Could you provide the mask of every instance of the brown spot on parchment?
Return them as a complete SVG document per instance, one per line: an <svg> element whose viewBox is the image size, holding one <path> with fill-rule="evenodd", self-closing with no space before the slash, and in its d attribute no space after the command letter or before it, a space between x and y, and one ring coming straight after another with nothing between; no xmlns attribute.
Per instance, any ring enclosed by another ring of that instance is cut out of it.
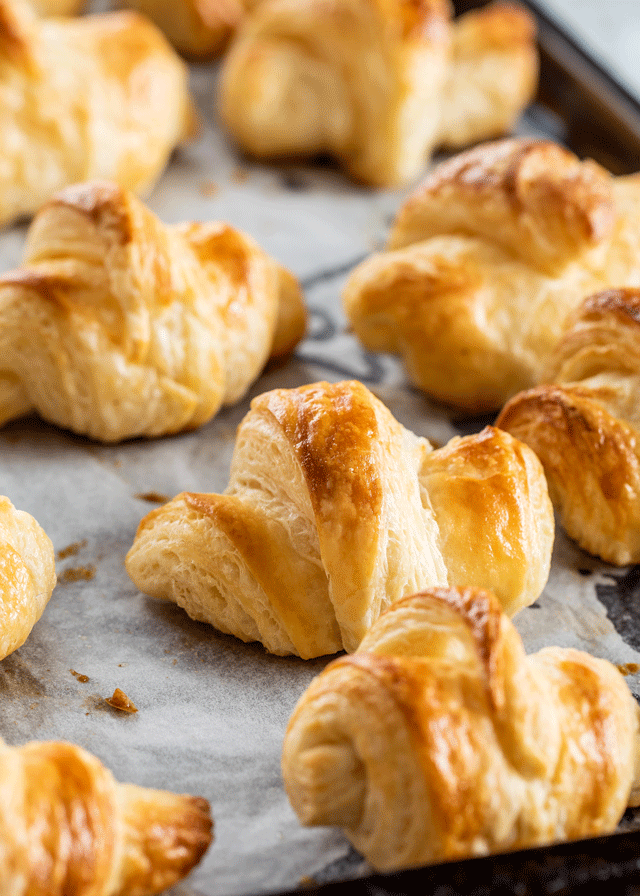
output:
<svg viewBox="0 0 640 896"><path fill-rule="evenodd" d="M70 556L74 556L83 548L87 545L87 539L82 539L84 540L77 541L58 551L56 557L59 560L63 560Z"/></svg>
<svg viewBox="0 0 640 896"><path fill-rule="evenodd" d="M71 567L63 571L58 578L58 582L64 584L83 580L87 581L93 579L95 575L95 568L92 564L88 566Z"/></svg>

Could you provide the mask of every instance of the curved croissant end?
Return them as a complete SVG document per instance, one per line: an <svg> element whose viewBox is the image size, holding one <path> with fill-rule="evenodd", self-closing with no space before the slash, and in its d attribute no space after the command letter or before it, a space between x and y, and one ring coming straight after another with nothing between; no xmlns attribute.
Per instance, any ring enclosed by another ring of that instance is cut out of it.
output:
<svg viewBox="0 0 640 896"><path fill-rule="evenodd" d="M42 614L56 584L55 561L53 547L49 538L33 517L24 511L16 510L8 498L0 495L0 660L4 658L22 645Z"/></svg>
<svg viewBox="0 0 640 896"><path fill-rule="evenodd" d="M608 662L573 649L548 648L526 657L520 638L492 594L476 589L432 589L400 600L378 619L354 655L335 660L309 685L292 714L283 743L282 768L286 792L303 825L337 825L375 867L383 871L612 832L628 804L635 781L639 711L619 671Z"/></svg>
<svg viewBox="0 0 640 896"><path fill-rule="evenodd" d="M607 284L640 286L640 229L637 224L640 205L640 176L614 178L594 163L580 161L562 148L546 141L504 140L460 154L437 167L400 210L390 237L390 250L375 254L353 270L343 292L344 309L359 339L369 350L396 352L404 358L412 382L438 400L474 412L498 410L512 395L539 382L554 347L562 335L567 317L587 295Z"/></svg>
<svg viewBox="0 0 640 896"><path fill-rule="evenodd" d="M565 529L584 549L612 563L623 565L640 562L640 419L637 403L640 377L640 289L615 289L589 297L570 319L566 332L550 359L544 384L513 397L500 414L496 424L529 444L542 461L549 484L550 494Z"/></svg>
<svg viewBox="0 0 640 896"><path fill-rule="evenodd" d="M79 747L66 742L32 742L20 747L0 746L1 791L0 836L4 854L0 866L0 890L7 893L25 894L38 891L45 879L50 896L62 896L72 892L78 896L124 896L131 893L143 896L159 893L180 880L199 862L213 838L209 805L204 799L118 783L98 759Z"/></svg>
<svg viewBox="0 0 640 896"><path fill-rule="evenodd" d="M2 0L0 8L0 123L3 136L3 163L0 169L0 225L35 212L43 202L68 184L91 179L110 179L137 193L149 190L163 170L173 149L193 129L194 113L188 90L187 69L156 27L142 16L128 12L63 19L36 19L22 2Z"/></svg>
<svg viewBox="0 0 640 896"><path fill-rule="evenodd" d="M228 40L243 18L248 7L255 4L259 0L173 0L169 3L164 0L128 0L128 6L132 7L147 16L161 29L172 44L180 53L191 59L202 60L210 58L222 51Z"/></svg>
<svg viewBox="0 0 640 896"><path fill-rule="evenodd" d="M127 573L144 593L176 602L192 616L246 641L259 640L272 654L296 654L304 659L354 648L383 609L403 595L431 584L475 582L497 590L507 611L512 614L536 599L547 580L554 532L552 512L541 468L532 451L491 427L479 435L455 439L439 451L400 425L383 405L359 382L319 383L293 390L274 390L256 398L238 431L229 484L223 495L183 493L143 518L126 560Z"/></svg>
<svg viewBox="0 0 640 896"><path fill-rule="evenodd" d="M337 156L356 179L386 187L408 181L420 171L437 135L441 91L445 82L450 45L448 0L303 0L265 0L244 20L223 62L219 102L222 118L232 135L246 151L259 157L329 154Z"/></svg>
<svg viewBox="0 0 640 896"><path fill-rule="evenodd" d="M108 443L137 436L153 436L196 427L210 419L222 405L237 401L259 375L271 352L289 352L304 333L306 318L300 290L292 275L282 269L249 237L222 223L164 226L137 198L111 183L92 183L69 188L52 199L37 215L28 233L24 266L0 277L0 423L33 409L50 422Z"/></svg>

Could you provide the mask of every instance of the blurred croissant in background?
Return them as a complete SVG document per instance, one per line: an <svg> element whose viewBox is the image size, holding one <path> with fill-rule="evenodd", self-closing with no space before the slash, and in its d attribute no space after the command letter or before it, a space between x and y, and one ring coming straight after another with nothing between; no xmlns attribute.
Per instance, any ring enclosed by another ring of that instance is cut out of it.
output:
<svg viewBox="0 0 640 896"><path fill-rule="evenodd" d="M539 386L515 395L503 409L496 424L529 444L542 461L549 484L549 491L564 528L583 548L609 562L622 565L640 562L640 334L640 289L610 289L587 298L571 317L566 330L551 356Z"/></svg>
<svg viewBox="0 0 640 896"><path fill-rule="evenodd" d="M548 578L554 532L553 516L541 468L534 454L522 444L491 427L474 436L453 439L440 450L403 427L363 384L354 382L318 383L296 389L271 391L255 398L237 433L229 484L223 495L183 493L141 520L125 565L134 583L146 594L176 602L193 617L246 641L260 641L271 653L300 655L303 659L355 648L378 615L397 598L428 585L472 582L494 589L510 615L537 599Z"/></svg>
<svg viewBox="0 0 640 896"><path fill-rule="evenodd" d="M72 15L80 12L85 7L85 0L28 0L38 14L44 17L51 16L63 16Z"/></svg>
<svg viewBox="0 0 640 896"><path fill-rule="evenodd" d="M538 383L552 352L564 332L569 314L591 293L610 286L640 285L640 175L613 177L593 161L582 161L560 146L546 140L510 139L479 146L441 163L403 204L392 227L387 249L368 258L351 273L343 293L344 310L357 336L368 350L396 352L404 358L411 381L435 399L471 412L497 411L515 393Z"/></svg>
<svg viewBox="0 0 640 896"><path fill-rule="evenodd" d="M378 619L354 655L334 660L310 685L294 709L283 743L282 768L286 792L303 825L337 825L374 867L383 871L612 833L628 804L638 804L640 775L637 705L620 672L610 663L577 650L549 647L527 657L518 634L492 594L478 589L432 589L400 600Z"/></svg>
<svg viewBox="0 0 640 896"><path fill-rule="evenodd" d="M25 511L17 510L8 498L0 495L0 660L4 658L22 645L41 616L50 598L56 583L55 558L52 544L48 536L34 518Z"/></svg>
<svg viewBox="0 0 640 896"><path fill-rule="evenodd" d="M306 315L298 283L249 237L223 223L163 225L136 197L112 183L89 183L63 190L39 211L28 233L23 266L0 277L0 424L34 410L46 420L101 441L112 442L139 436L155 436L197 427L209 420L223 404L235 403L258 376L269 357L289 352L304 333Z"/></svg>
<svg viewBox="0 0 640 896"><path fill-rule="evenodd" d="M188 89L186 67L155 26L145 18L132 12L85 16L72 19L37 19L24 0L0 0L0 129L2 148L0 155L0 225L34 213L54 193L69 184L97 178L110 179L137 193L150 189L164 169L172 151L194 127L194 112Z"/></svg>
<svg viewBox="0 0 640 896"><path fill-rule="evenodd" d="M47 892L47 896L133 896L152 896L180 881L198 863L212 840L210 808L206 800L117 782L99 760L78 746L64 742L32 742L16 747L0 743L0 892L17 896Z"/></svg>
<svg viewBox="0 0 640 896"><path fill-rule="evenodd" d="M420 174L435 146L457 147L508 132L536 89L538 69L534 22L529 13L513 5L499 3L467 14L452 24L449 0L263 0L243 20L223 61L218 105L223 124L244 151L259 158L310 156L325 153L337 157L355 179L374 186L389 187L405 184Z"/></svg>

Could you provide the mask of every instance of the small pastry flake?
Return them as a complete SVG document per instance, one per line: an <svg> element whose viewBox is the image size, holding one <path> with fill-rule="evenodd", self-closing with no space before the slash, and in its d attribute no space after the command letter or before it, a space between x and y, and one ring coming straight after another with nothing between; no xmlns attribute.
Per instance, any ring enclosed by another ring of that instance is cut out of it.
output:
<svg viewBox="0 0 640 896"><path fill-rule="evenodd" d="M0 742L1 797L0 802L0 891L10 894L46 893L50 896L125 896L129 894L144 896L159 893L185 877L202 857L213 837L209 804L204 799L117 782L99 760L78 746L64 742L31 742L16 748Z"/></svg>
<svg viewBox="0 0 640 896"><path fill-rule="evenodd" d="M449 0L263 0L244 19L223 62L219 103L222 121L244 151L261 158L312 156L324 153L337 157L355 179L380 187L403 185L420 174L433 148L444 143L452 145L499 135L511 126L532 95L537 81L537 54L534 44L535 23L526 11L498 3L486 11L468 13L452 26Z"/></svg>
<svg viewBox="0 0 640 896"><path fill-rule="evenodd" d="M237 401L260 373L269 356L290 351L304 333L306 316L297 280L263 252L251 238L223 223L163 225L136 197L112 183L91 183L68 188L55 196L36 216L28 233L24 265L0 278L0 424L34 409L49 422L109 443L139 436L155 436L201 426L224 405Z"/></svg>
<svg viewBox="0 0 640 896"><path fill-rule="evenodd" d="M620 672L610 663L574 649L547 648L527 657L518 634L492 594L478 589L432 589L398 601L376 622L354 655L334 660L310 685L294 709L283 743L282 766L285 787L294 810L304 825L337 825L377 870L392 871L405 867L518 849L613 832L629 802L635 802L638 783L638 707Z"/></svg>
<svg viewBox="0 0 640 896"><path fill-rule="evenodd" d="M640 176L613 177L593 161L579 161L572 153L549 141L515 139L482 145L438 165L400 209L389 238L389 248L364 261L352 273L343 292L344 309L358 337L369 350L395 352L403 356L411 381L435 399L471 412L497 411L510 396L537 383L566 325L567 317L588 294L611 285L640 285Z"/></svg>
<svg viewBox="0 0 640 896"><path fill-rule="evenodd" d="M22 645L41 616L56 584L55 559L53 547L48 536L32 516L24 511L17 510L8 498L0 495L0 660L4 658Z"/></svg>
<svg viewBox="0 0 640 896"><path fill-rule="evenodd" d="M271 653L309 658L355 648L378 615L397 598L431 584L474 582L495 589L510 615L536 600L547 580L554 532L553 516L541 468L533 452L491 427L474 436L455 438L438 450L400 425L385 406L357 381L270 391L254 399L237 433L229 486L222 495L183 493L143 518L126 559L127 572L143 593L177 603L191 615L245 641L260 641Z"/></svg>
<svg viewBox="0 0 640 896"><path fill-rule="evenodd" d="M193 128L194 114L188 88L186 67L155 26L144 17L132 12L85 16L72 19L37 19L23 0L0 0L0 126L3 136L3 151L0 163L0 225L34 213L52 195L69 184L98 178L113 180L136 193L149 190L164 169L172 151Z"/></svg>
<svg viewBox="0 0 640 896"><path fill-rule="evenodd" d="M640 388L640 289L611 289L589 297L570 318L566 331L551 356L541 385L514 396L503 409L496 424L529 444L542 461L549 484L549 492L564 528L584 549L613 564L624 565L640 562L640 414L638 404Z"/></svg>

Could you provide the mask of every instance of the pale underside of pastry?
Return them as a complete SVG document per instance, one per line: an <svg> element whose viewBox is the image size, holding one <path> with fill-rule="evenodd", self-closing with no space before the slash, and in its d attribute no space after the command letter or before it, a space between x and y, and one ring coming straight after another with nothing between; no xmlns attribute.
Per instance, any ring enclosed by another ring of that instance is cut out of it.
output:
<svg viewBox="0 0 640 896"><path fill-rule="evenodd" d="M584 549L612 563L623 565L640 562L640 410L638 404L640 389L640 290L631 288L610 290L590 297L571 316L565 334L554 350L540 385L516 395L505 406L496 424L529 444L542 461L548 481L550 494L565 529Z"/></svg>
<svg viewBox="0 0 640 896"><path fill-rule="evenodd" d="M216 55L224 48L249 8L256 5L261 0L170 0L126 0L126 5L135 9L148 16L165 34L174 47L182 54L193 59L205 59Z"/></svg>
<svg viewBox="0 0 640 896"><path fill-rule="evenodd" d="M25 511L17 510L8 498L0 495L0 660L4 658L22 645L41 616L56 584L55 559L53 547L48 536L32 516Z"/></svg>
<svg viewBox="0 0 640 896"><path fill-rule="evenodd" d="M243 20L223 62L219 100L221 118L232 136L247 153L262 158L329 154L337 158L355 179L384 188L408 183L420 174L434 147L444 144L457 146L503 134L511 126L533 94L537 80L537 54L534 43L534 22L526 11L502 4L468 14L452 26L448 0L263 0Z"/></svg>
<svg viewBox="0 0 640 896"><path fill-rule="evenodd" d="M55 896L150 896L165 890L181 879L198 863L212 840L210 809L205 799L119 783L97 758L78 746L64 742L33 742L15 748L0 742L0 846L0 891L13 896L31 896L39 893Z"/></svg>
<svg viewBox="0 0 640 896"><path fill-rule="evenodd" d="M455 438L438 450L400 425L380 401L359 382L318 383L292 390L275 390L255 398L238 431L228 487L222 495L183 493L143 518L126 559L127 572L140 590L152 596L176 602L192 616L245 641L260 641L271 653L309 658L356 648L373 621L394 600L428 585L473 582L495 589L510 615L534 601L547 583L554 532L553 516L541 467L531 451L489 427L476 436Z"/></svg>
<svg viewBox="0 0 640 896"><path fill-rule="evenodd" d="M640 176L613 177L593 161L579 161L572 153L548 141L512 139L479 146L440 164L404 203L392 228L387 249L368 258L352 272L343 292L344 309L359 339L369 350L394 352L403 357L411 381L437 400L474 412L498 410L512 394L537 384L566 325L567 317L587 295L610 286L640 285Z"/></svg>
<svg viewBox="0 0 640 896"><path fill-rule="evenodd" d="M3 152L0 161L0 225L34 213L42 203L68 184L94 179L109 179L140 194L150 189L164 169L173 150L194 128L194 112L188 90L187 68L156 27L139 13L127 12L69 18L37 19L23 0L1 0L0 5L0 126L3 136Z"/></svg>
<svg viewBox="0 0 640 896"><path fill-rule="evenodd" d="M306 313L297 281L246 235L221 222L164 225L134 195L113 184L94 182L63 190L41 209L29 229L23 266L0 277L0 424L34 410L49 422L108 443L139 436L153 436L195 428L209 420L223 404L236 402L261 372L269 356L290 352L305 331Z"/></svg>
<svg viewBox="0 0 640 896"><path fill-rule="evenodd" d="M334 660L309 686L292 714L284 740L282 766L285 787L294 810L304 825L336 825L378 870L391 871L404 867L518 849L613 832L626 807L637 802L640 765L638 761L638 707L621 674L612 664L577 650L549 647L527 657L517 632L491 593L478 589L431 589L398 601L376 622L354 655Z"/></svg>

